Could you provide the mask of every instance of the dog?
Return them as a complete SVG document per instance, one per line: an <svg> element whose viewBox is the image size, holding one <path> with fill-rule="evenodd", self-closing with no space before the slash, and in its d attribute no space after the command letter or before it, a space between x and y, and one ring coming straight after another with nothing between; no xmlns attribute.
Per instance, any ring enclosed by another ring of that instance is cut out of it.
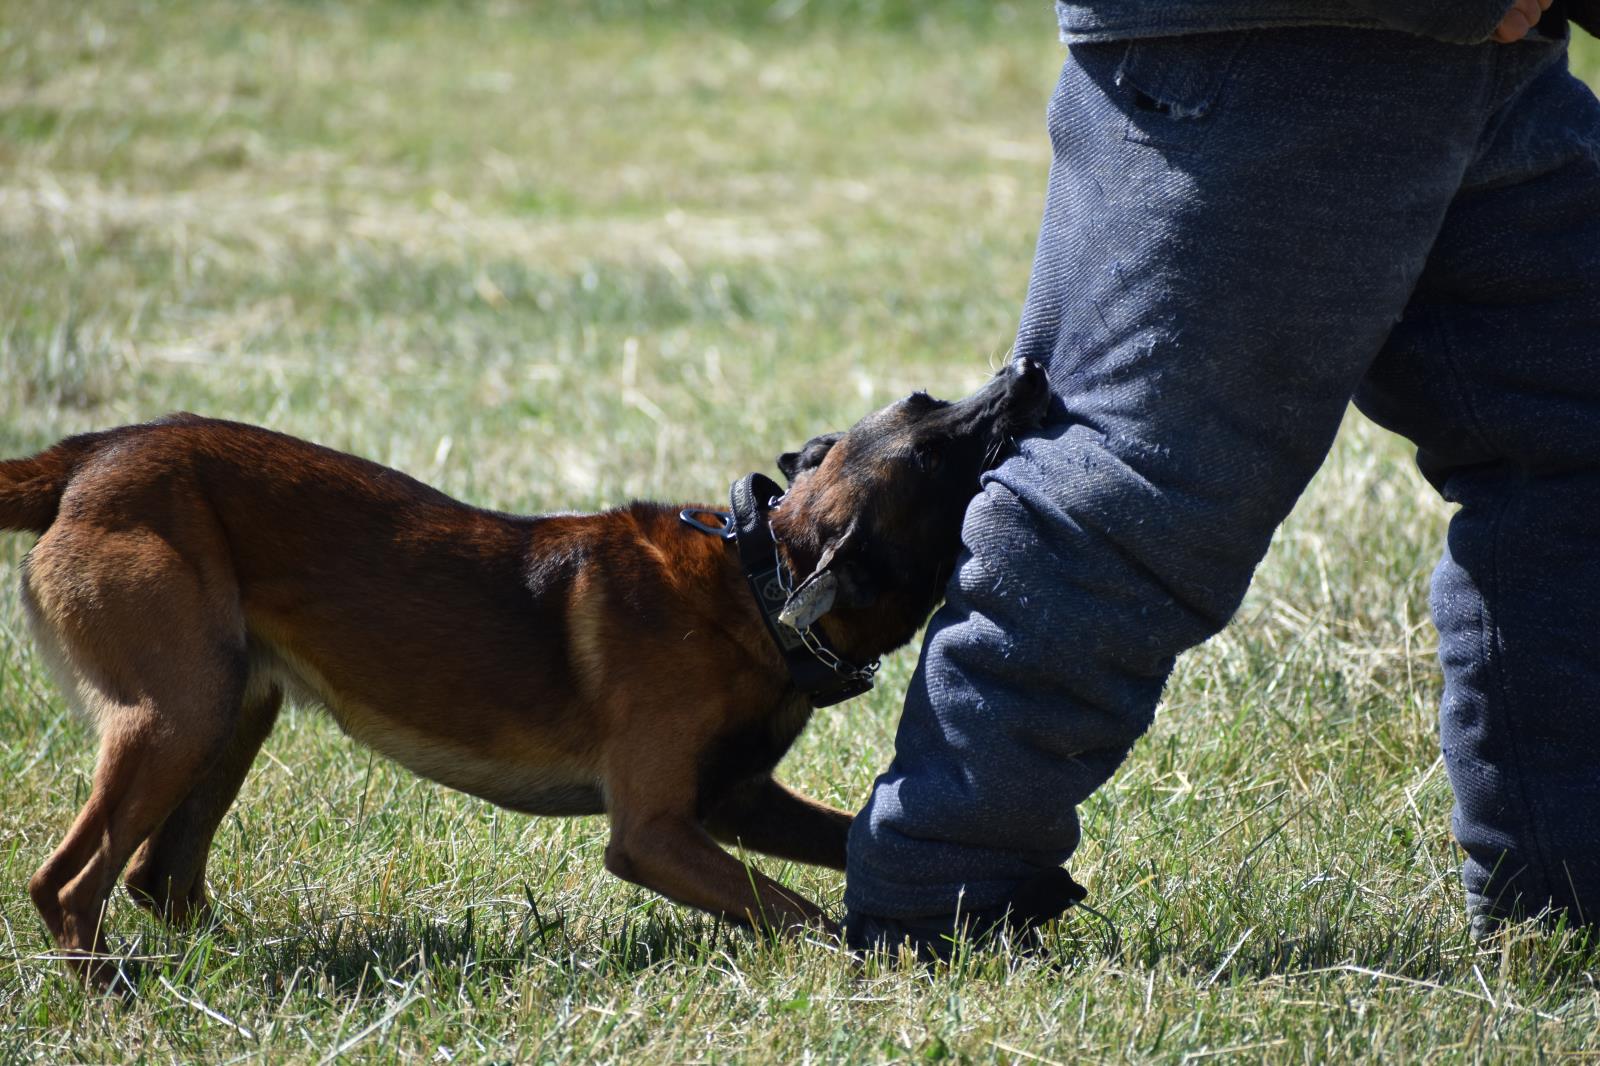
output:
<svg viewBox="0 0 1600 1066"><path fill-rule="evenodd" d="M0 528L40 534L22 565L22 602L34 636L70 702L96 725L101 742L90 794L64 839L28 882L30 895L56 944L89 985L111 983L103 911L120 872L136 902L175 924L194 920L208 906L203 874L212 840L287 697L324 706L348 735L428 778L520 813L608 816L607 870L679 902L751 927L837 931L817 905L739 862L718 841L784 859L843 869L850 815L789 790L771 775L816 708L868 688L875 659L912 639L937 604L957 558L962 513L1009 441L1039 424L1050 393L1040 365L1016 360L970 397L951 404L918 392L778 459L788 491L755 474L734 485L731 510L638 502L602 513L517 516L469 507L395 470L262 428L187 415L68 438L33 457L0 462Z"/></svg>

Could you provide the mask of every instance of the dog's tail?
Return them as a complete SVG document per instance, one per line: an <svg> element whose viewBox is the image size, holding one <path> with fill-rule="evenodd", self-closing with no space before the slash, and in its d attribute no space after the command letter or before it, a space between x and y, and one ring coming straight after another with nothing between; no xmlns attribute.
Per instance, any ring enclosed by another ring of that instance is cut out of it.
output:
<svg viewBox="0 0 1600 1066"><path fill-rule="evenodd" d="M68 438L32 457L0 461L0 530L24 530L43 534L54 521L61 498L73 473L81 461L104 437L105 433L91 433Z"/></svg>

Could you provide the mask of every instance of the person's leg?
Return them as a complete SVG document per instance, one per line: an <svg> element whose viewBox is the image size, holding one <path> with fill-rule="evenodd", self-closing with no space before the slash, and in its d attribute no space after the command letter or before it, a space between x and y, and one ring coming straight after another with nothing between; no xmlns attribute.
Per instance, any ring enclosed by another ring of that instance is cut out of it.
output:
<svg viewBox="0 0 1600 1066"><path fill-rule="evenodd" d="M1459 504L1431 590L1446 683L1441 715L1441 743L1456 798L1454 829L1467 854L1464 877L1478 932L1489 916L1559 909L1578 922L1600 923L1600 102L1546 49L1518 53L1547 60L1530 81L1527 68L1508 67L1507 80L1524 86L1504 107L1449 214L1409 309L1356 398L1366 413L1418 442L1421 468L1447 498Z"/></svg>
<svg viewBox="0 0 1600 1066"><path fill-rule="evenodd" d="M1063 862L1079 841L1075 807L1113 772L1148 725L1175 656L1219 630L1235 610L1273 532L1325 455L1351 395L1404 308L1484 128L1499 59L1493 47L1457 47L1380 31L1325 29L1210 35L1073 48L1050 108L1055 151L1037 257L1017 342L1018 353L1046 362L1059 400L1046 426L992 474L966 517L963 558L931 627L906 703L891 764L850 834L846 904L852 937L870 936L875 918L913 919L1005 905L1028 879Z"/></svg>

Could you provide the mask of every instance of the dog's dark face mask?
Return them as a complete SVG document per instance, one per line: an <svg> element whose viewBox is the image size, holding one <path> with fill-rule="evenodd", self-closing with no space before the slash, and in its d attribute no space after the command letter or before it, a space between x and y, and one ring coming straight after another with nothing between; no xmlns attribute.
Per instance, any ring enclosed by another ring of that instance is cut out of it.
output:
<svg viewBox="0 0 1600 1066"><path fill-rule="evenodd" d="M958 402L940 401L919 391L866 417L848 431L814 438L799 451L782 455L777 462L791 487L773 516L774 528L796 562L814 563L798 582L781 618L802 628L832 610L884 606L895 646L908 640L939 600L958 551L961 522L983 472L995 465L1013 438L1038 426L1050 398L1044 368L1029 359L1010 363L976 393Z"/></svg>

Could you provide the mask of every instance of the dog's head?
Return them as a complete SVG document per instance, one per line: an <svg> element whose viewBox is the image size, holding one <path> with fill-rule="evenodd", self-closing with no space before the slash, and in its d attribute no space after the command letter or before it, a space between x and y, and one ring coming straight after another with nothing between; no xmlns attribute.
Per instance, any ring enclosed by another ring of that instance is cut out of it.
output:
<svg viewBox="0 0 1600 1066"><path fill-rule="evenodd" d="M1016 359L976 393L958 402L940 401L920 391L869 415L846 432L819 436L777 460L791 487L772 514L772 527L796 571L796 589L783 613L783 620L802 628L833 611L856 637L848 642L858 654L877 655L910 639L939 600L958 551L961 520L984 472L995 464L1012 438L1037 426L1050 399L1046 374L1038 362ZM883 645L862 649L863 642Z"/></svg>

